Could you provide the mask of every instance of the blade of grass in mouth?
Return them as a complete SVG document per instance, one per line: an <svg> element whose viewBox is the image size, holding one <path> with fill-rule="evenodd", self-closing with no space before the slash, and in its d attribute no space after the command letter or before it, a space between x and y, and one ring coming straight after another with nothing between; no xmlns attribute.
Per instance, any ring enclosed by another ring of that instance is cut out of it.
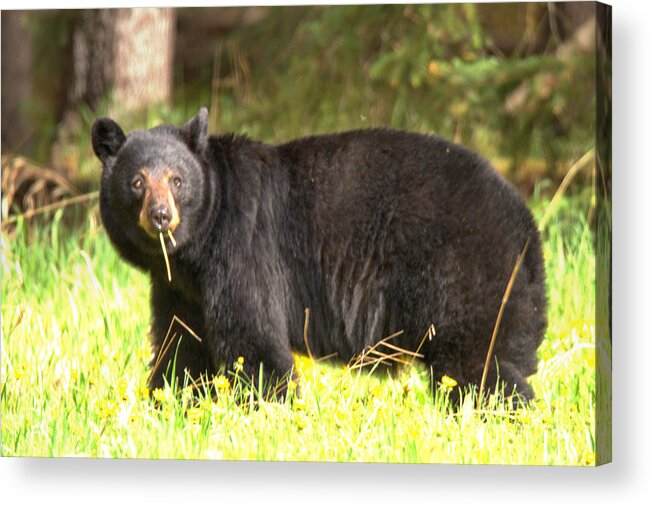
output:
<svg viewBox="0 0 651 506"><path fill-rule="evenodd" d="M169 238L172 243L175 248L177 245L176 241L172 234L171 230L168 230L168 234Z"/></svg>
<svg viewBox="0 0 651 506"><path fill-rule="evenodd" d="M163 235L162 231L159 235L159 237L163 253L166 265L168 278L168 279L171 284L171 272L167 251L163 236Z"/></svg>

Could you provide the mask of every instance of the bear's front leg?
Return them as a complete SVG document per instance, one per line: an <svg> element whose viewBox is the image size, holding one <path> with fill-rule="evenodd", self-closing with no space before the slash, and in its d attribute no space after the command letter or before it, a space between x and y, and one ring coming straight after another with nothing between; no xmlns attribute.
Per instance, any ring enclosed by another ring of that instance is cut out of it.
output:
<svg viewBox="0 0 651 506"><path fill-rule="evenodd" d="M206 343L210 350L210 355L213 359L212 368L216 371L225 366L226 370L239 369L257 390L262 376L262 396L269 400L283 400L289 380L296 380L296 375L290 342L282 322L283 317L279 315L278 319L266 318L259 313L256 318L253 311L243 309L241 305L234 303L211 307L204 317L210 323L206 325L209 330Z"/></svg>
<svg viewBox="0 0 651 506"><path fill-rule="evenodd" d="M153 282L151 299L153 320L152 325L152 342L154 354L150 367L149 389L161 388L167 383L183 387L185 383L199 382L211 374L209 350L204 343L205 329L200 305L190 301L179 292L162 283Z"/></svg>

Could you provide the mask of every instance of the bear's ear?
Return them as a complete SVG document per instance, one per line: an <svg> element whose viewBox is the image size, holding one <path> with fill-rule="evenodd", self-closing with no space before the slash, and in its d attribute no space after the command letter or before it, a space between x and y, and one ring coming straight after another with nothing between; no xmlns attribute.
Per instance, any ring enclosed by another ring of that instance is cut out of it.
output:
<svg viewBox="0 0 651 506"><path fill-rule="evenodd" d="M104 165L108 165L110 160L116 156L120 148L126 140L126 136L118 124L114 121L108 118L99 118L94 123L91 132L93 149L98 158L102 161Z"/></svg>
<svg viewBox="0 0 651 506"><path fill-rule="evenodd" d="M203 106L194 117L179 129L182 137L192 152L201 153L206 149L208 136L208 110Z"/></svg>

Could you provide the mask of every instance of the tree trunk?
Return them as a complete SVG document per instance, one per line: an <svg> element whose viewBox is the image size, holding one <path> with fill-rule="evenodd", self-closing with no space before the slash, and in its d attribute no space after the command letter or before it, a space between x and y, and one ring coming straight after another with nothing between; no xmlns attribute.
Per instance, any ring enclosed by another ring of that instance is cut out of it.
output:
<svg viewBox="0 0 651 506"><path fill-rule="evenodd" d="M114 78L114 98L116 103L129 109L136 109L149 104L166 102L171 98L173 73L174 23L174 10L170 8L163 9L118 9L116 15L114 46L115 55Z"/></svg>
<svg viewBox="0 0 651 506"><path fill-rule="evenodd" d="M86 103L95 110L103 98L108 98L111 109L126 110L137 110L153 104L166 103L171 97L172 89L175 12L173 8L136 8L132 9L105 9L84 11L80 25L73 35L73 79L69 97L69 109L73 110L81 103Z"/></svg>
<svg viewBox="0 0 651 506"><path fill-rule="evenodd" d="M33 133L27 113L27 108L32 89L30 72L31 60L31 40L24 21L26 13L22 11L2 11L1 17L2 40L1 69L2 78L1 83L2 90L1 103L2 114L1 119L1 131L2 153L28 149L30 138Z"/></svg>

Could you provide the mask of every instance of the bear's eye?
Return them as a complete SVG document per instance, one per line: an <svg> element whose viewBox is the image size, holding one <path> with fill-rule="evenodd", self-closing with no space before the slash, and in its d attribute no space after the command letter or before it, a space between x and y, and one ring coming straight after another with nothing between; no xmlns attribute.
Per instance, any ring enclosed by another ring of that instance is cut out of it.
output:
<svg viewBox="0 0 651 506"><path fill-rule="evenodd" d="M131 183L131 185L132 189L138 192L142 190L143 186L143 182L141 178L140 177L136 177Z"/></svg>
<svg viewBox="0 0 651 506"><path fill-rule="evenodd" d="M178 176L174 176L172 180L174 187L179 188L181 187L182 183L182 181L180 177Z"/></svg>

